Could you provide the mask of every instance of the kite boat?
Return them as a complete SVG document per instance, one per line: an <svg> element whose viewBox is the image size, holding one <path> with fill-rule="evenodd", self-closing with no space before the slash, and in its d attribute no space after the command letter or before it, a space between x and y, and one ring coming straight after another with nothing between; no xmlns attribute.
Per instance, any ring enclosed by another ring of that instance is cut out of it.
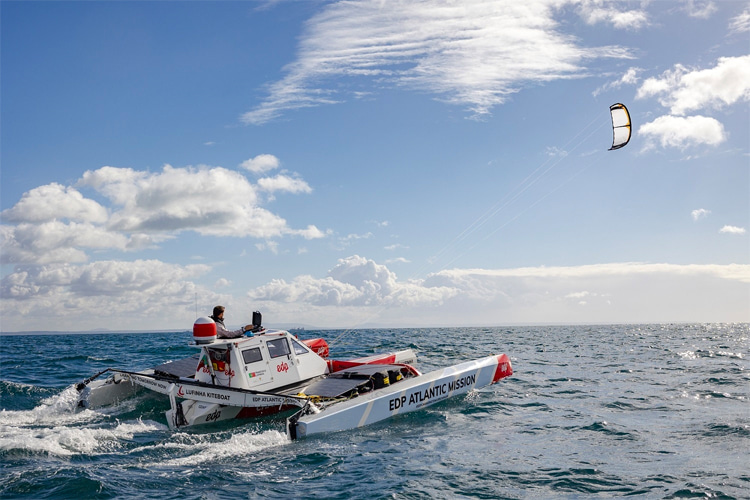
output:
<svg viewBox="0 0 750 500"><path fill-rule="evenodd" d="M346 360L328 360L329 348L324 338L301 340L284 330L265 329L260 324L260 314L255 312L252 336L229 339L216 339L216 324L209 318L198 318L193 329L194 345L199 352L193 356L136 372L109 368L78 384L79 407L92 409L113 404L147 389L168 397L171 407L166 413L167 424L173 429L233 419L251 418L293 411L286 424L287 433L292 440L318 433L343 430L371 424L395 415L420 409L451 397L490 385L513 373L507 354L494 355L423 374L414 367L416 356L411 349ZM99 380L106 372L110 376Z"/></svg>

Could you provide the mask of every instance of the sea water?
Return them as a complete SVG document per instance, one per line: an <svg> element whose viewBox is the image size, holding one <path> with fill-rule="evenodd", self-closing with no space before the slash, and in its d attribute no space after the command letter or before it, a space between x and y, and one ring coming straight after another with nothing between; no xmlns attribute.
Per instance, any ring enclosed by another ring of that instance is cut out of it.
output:
<svg viewBox="0 0 750 500"><path fill-rule="evenodd" d="M629 325L306 331L302 338L325 337L331 344L331 357L346 358L411 347L418 353L418 368L424 372L491 354L508 353L516 373L493 386L360 429L319 435L293 442L285 436L283 417L218 424L173 432L167 427L165 398L146 394L99 411L76 409L76 383L106 368L142 369L194 354L190 333L3 335L0 418L0 498L369 498L566 498L630 496L646 498L750 498L750 368L748 358L750 324L677 324L669 325Z"/></svg>

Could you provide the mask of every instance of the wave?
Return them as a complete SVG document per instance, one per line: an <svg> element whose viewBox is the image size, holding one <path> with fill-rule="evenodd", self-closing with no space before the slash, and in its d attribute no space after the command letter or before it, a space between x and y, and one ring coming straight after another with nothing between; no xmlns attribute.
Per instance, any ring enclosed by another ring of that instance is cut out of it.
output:
<svg viewBox="0 0 750 500"><path fill-rule="evenodd" d="M0 380L0 391L5 397L24 396L41 396L49 394L54 390L37 386L36 385L10 381Z"/></svg>
<svg viewBox="0 0 750 500"><path fill-rule="evenodd" d="M114 428L97 427L76 425L63 425L41 428L0 426L0 449L3 453L16 455L21 454L28 455L43 454L57 456L85 455L87 456L118 451L123 447L125 442L132 439L136 433L150 432L159 430L164 431L168 430L166 426L155 422L139 421L118 423Z"/></svg>
<svg viewBox="0 0 750 500"><path fill-rule="evenodd" d="M174 441L170 442L171 454L180 453L186 453L187 455L167 460L160 460L151 464L145 464L146 467L172 467L195 466L203 464L231 463L239 458L255 454L263 450L288 444L291 442L286 434L275 430L257 431L250 430L243 432L236 432L225 438L212 434L203 434L199 435L191 434L174 434ZM145 451L144 447L138 451Z"/></svg>

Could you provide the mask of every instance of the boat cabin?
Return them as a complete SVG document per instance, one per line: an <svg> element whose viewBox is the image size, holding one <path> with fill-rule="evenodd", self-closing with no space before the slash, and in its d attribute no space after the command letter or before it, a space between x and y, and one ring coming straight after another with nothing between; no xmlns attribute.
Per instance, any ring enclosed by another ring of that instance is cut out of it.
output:
<svg viewBox="0 0 750 500"><path fill-rule="evenodd" d="M328 372L328 363L309 345L314 345L313 341L301 341L284 330L264 330L261 334L251 337L243 337L232 339L218 339L211 342L196 345L201 349L200 357L195 373L195 381L236 388L266 391L293 385L319 376Z"/></svg>

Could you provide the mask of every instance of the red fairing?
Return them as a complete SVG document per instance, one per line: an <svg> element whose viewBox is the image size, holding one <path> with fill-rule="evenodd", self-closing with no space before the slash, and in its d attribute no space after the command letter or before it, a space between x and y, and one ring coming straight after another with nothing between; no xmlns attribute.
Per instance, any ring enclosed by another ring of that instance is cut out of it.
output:
<svg viewBox="0 0 750 500"><path fill-rule="evenodd" d="M327 343L324 339L320 338L311 339L301 341L306 345L322 358L327 358L329 354L329 347Z"/></svg>
<svg viewBox="0 0 750 500"><path fill-rule="evenodd" d="M367 364L395 364L396 358L396 354L390 354L377 357L374 357L368 361L344 360L328 360L329 372L334 373L346 369Z"/></svg>
<svg viewBox="0 0 750 500"><path fill-rule="evenodd" d="M501 379L512 375L513 371L511 363L509 358L506 354L502 354L498 356L497 355L498 363L493 380L493 384L497 382Z"/></svg>
<svg viewBox="0 0 750 500"><path fill-rule="evenodd" d="M217 338L217 330L215 322L211 319L206 317L201 317L196 320L193 329L193 337L197 344L211 343Z"/></svg>

